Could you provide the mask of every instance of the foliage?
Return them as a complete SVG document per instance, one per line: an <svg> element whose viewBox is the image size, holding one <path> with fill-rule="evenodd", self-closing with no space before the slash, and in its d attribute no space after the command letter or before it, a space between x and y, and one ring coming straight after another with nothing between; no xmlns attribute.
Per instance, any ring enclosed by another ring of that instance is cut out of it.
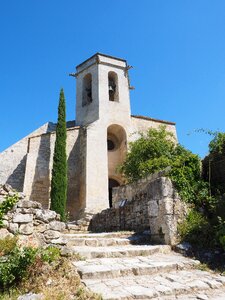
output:
<svg viewBox="0 0 225 300"><path fill-rule="evenodd" d="M220 174L222 169L224 169L225 161L225 132L220 132L218 131L214 132L209 130L201 129L200 129L196 131L198 132L202 132L207 134L211 136L213 138L212 139L209 144L209 154L203 159L202 164L202 173L203 179L209 183L210 194L211 194L217 197L218 195L222 195L225 191L224 183L224 179L222 174ZM225 210L223 216L225 217Z"/></svg>
<svg viewBox="0 0 225 300"><path fill-rule="evenodd" d="M213 236L213 229L210 224L207 218L201 213L194 209L192 209L183 223L178 226L178 231L182 239L184 239L189 242L195 245L196 246L200 246L206 245L210 246L209 243L213 244L214 243Z"/></svg>
<svg viewBox="0 0 225 300"><path fill-rule="evenodd" d="M19 248L17 245L17 237L7 237L0 240L0 291L4 291L17 284L20 283L23 278L27 278L27 276L35 273L40 272L41 268L45 263L49 264L60 259L60 251L57 247L50 246L44 249L42 248L39 249L30 247Z"/></svg>
<svg viewBox="0 0 225 300"><path fill-rule="evenodd" d="M41 251L41 259L45 262L52 263L52 262L57 260L58 258L59 260L60 254L60 250L58 248L51 246L50 246L45 249Z"/></svg>
<svg viewBox="0 0 225 300"><path fill-rule="evenodd" d="M171 167L171 171L167 174L171 179L183 199L189 202L195 202L196 196L197 193L201 184L200 161L199 157L175 142L173 134L167 131L165 126L162 126L158 129L150 128L147 133L140 133L140 139L130 144L130 148L125 161L121 167L120 165L120 173L121 171L129 182L132 182L136 180L147 176L148 175L164 169L169 166Z"/></svg>
<svg viewBox="0 0 225 300"><path fill-rule="evenodd" d="M36 256L37 250L30 247L26 247L22 249L20 249L16 246L7 256L2 256L0 259L0 290L4 290L9 287L18 282L27 275L27 270L29 265L30 266L34 261Z"/></svg>
<svg viewBox="0 0 225 300"><path fill-rule="evenodd" d="M140 133L140 138L136 141L129 144L129 150L125 162L120 166L120 170L125 176L129 183L139 179L144 177L150 174L163 169L170 164L171 159L174 151L175 145L173 141L174 137L173 137L172 133L167 132L164 126L161 126L159 130L152 128L146 133Z"/></svg>
<svg viewBox="0 0 225 300"><path fill-rule="evenodd" d="M5 198L5 199L0 205L0 228L4 226L3 223L3 216L10 210L11 210L18 200L18 195L16 194L12 196L7 195Z"/></svg>
<svg viewBox="0 0 225 300"><path fill-rule="evenodd" d="M214 137L209 144L209 152L212 153L216 153L225 154L225 133L223 132L216 132L214 135Z"/></svg>
<svg viewBox="0 0 225 300"><path fill-rule="evenodd" d="M58 120L56 130L56 137L54 154L53 161L52 177L51 186L51 209L55 211L61 215L61 220L64 221L66 217L66 208L67 186L67 167L66 144L66 124L65 103L65 99L63 89L61 89L60 94L58 110Z"/></svg>
<svg viewBox="0 0 225 300"><path fill-rule="evenodd" d="M202 178L201 169L201 162L199 157L175 142L175 138L171 133L167 132L165 127L163 125L158 129L151 129L146 133L141 133L139 139L131 144L125 161L119 169L124 175L129 183L153 173L164 169L170 165L170 169L165 175L171 179L181 198L190 204L192 208L186 219L179 227L179 232L182 240L188 241L197 246L206 247L215 247L219 245L225 249L225 224L224 220L225 212L224 206L225 198L220 194L224 191L217 184L217 189L220 193L211 193L211 189L210 182ZM214 137L209 145L210 156L217 160L219 155L225 154L225 133L214 132L206 132Z"/></svg>
<svg viewBox="0 0 225 300"><path fill-rule="evenodd" d="M225 221L220 217L218 217L218 224L216 228L217 235L216 233L216 235L218 240L224 251L225 251Z"/></svg>
<svg viewBox="0 0 225 300"><path fill-rule="evenodd" d="M17 244L17 237L13 236L14 237L10 237L9 235L4 238L5 239L0 239L0 257L6 255L10 254L15 248Z"/></svg>

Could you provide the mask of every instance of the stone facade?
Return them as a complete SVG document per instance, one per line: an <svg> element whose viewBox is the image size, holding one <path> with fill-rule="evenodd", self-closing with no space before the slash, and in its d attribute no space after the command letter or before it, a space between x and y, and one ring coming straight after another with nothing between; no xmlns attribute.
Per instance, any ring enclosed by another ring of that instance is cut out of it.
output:
<svg viewBox="0 0 225 300"><path fill-rule="evenodd" d="M95 215L91 220L90 229L94 231L111 231L132 230L136 232L141 232L145 230L150 230L152 241L169 244L175 244L177 240L177 226L184 218L186 214L186 209L185 204L181 201L168 177L162 177L162 174L159 173L133 184L114 188L113 208L105 210Z"/></svg>
<svg viewBox="0 0 225 300"><path fill-rule="evenodd" d="M28 146L28 142L30 137L43 134L50 131L55 130L55 124L49 122L45 124L33 132L16 143L8 148L0 154L0 182L6 183L11 185L17 190L22 192L23 190L25 172L27 156Z"/></svg>
<svg viewBox="0 0 225 300"><path fill-rule="evenodd" d="M130 143L139 137L139 132L165 125L168 131L172 132L176 139L176 132L175 123L139 116L131 115L129 93L130 87L127 62L125 60L98 53L76 67L76 74L71 74L77 78L76 103L76 121L68 122L67 137L68 177L68 210L72 219L78 219L87 213L95 213L112 206L112 188L124 184L124 177L116 172L118 165L123 162ZM40 201L44 208L49 208L50 204L49 194L50 190L51 174L55 136L55 124L48 123L37 130L0 154L0 182L7 182L20 191L24 191L29 199Z"/></svg>

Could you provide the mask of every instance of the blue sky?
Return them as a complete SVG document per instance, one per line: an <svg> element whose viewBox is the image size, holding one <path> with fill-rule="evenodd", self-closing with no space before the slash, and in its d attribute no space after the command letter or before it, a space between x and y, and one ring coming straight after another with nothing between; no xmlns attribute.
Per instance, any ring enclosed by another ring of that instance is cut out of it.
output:
<svg viewBox="0 0 225 300"><path fill-rule="evenodd" d="M193 132L200 128L225 131L224 115L225 111L225 0L169 0L113 0L82 0L38 0L2 0L0 4L0 30L1 36L0 59L0 80L1 90L0 105L1 109L0 126L0 152L47 121L56 121L58 100L60 88L64 88L67 104L67 120L75 119L75 81L68 74L75 71L75 66L97 52L103 53L127 59L128 63L134 67L130 72L131 84L136 87L131 93L132 114L138 114L176 122L178 137L181 144L203 157L207 152L209 136Z"/></svg>

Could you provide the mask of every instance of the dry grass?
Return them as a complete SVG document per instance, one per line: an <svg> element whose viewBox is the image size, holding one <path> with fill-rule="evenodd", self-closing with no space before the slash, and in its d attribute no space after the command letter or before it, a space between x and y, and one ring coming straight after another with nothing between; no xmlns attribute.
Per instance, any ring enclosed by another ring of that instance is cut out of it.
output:
<svg viewBox="0 0 225 300"><path fill-rule="evenodd" d="M98 300L102 299L100 295L97 295L87 290L85 286L81 283L80 278L74 267L70 258L61 257L61 258L54 262L50 264L45 263L38 259L29 271L29 277L24 280L17 289L10 291L10 295L6 294L0 296L0 300L16 300L18 296L29 292L36 293L40 293L44 295L44 300L71 300L75 299L84 300Z"/></svg>

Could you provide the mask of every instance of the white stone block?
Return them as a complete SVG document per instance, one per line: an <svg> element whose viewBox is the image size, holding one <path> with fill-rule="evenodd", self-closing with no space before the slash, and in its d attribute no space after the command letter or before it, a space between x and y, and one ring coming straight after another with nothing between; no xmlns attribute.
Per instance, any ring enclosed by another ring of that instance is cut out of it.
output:
<svg viewBox="0 0 225 300"><path fill-rule="evenodd" d="M16 223L28 223L33 221L33 215L31 214L25 214L17 213L19 214L15 214L13 217L13 222Z"/></svg>

